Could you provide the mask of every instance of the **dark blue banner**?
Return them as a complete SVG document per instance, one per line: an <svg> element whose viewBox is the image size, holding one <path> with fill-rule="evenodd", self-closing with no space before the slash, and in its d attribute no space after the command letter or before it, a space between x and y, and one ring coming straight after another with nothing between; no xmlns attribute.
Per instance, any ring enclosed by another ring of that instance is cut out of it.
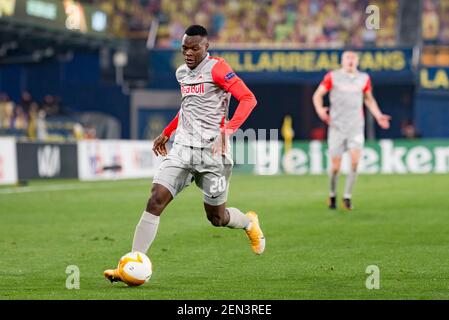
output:
<svg viewBox="0 0 449 320"><path fill-rule="evenodd" d="M420 134L424 137L432 138L449 137L449 128L448 124L449 120L449 68L439 67L421 67L419 71L418 82L418 89L415 100L415 121Z"/></svg>
<svg viewBox="0 0 449 320"><path fill-rule="evenodd" d="M421 67L419 74L419 86L420 92L432 94L444 94L449 95L449 68L439 67Z"/></svg>
<svg viewBox="0 0 449 320"><path fill-rule="evenodd" d="M339 68L341 55L344 50L210 50L211 55L223 57L239 75L247 82L270 83L274 82L293 83L318 83L327 71ZM403 83L412 84L414 80L412 68L412 49L392 48L394 49L381 49L357 50L360 54L360 69L369 73L375 82L382 83ZM152 50L150 54L151 84L156 87L172 87L177 85L174 73L177 67L183 63L183 58L181 52L177 50Z"/></svg>

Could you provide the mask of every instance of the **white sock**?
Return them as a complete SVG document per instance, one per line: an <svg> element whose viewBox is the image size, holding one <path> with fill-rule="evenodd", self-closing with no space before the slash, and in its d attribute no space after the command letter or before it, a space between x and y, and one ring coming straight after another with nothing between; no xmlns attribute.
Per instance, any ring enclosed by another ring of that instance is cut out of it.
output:
<svg viewBox="0 0 449 320"><path fill-rule="evenodd" d="M330 194L329 192L330 197L335 197L336 195L337 186L338 178L338 173L332 173L331 171L330 176Z"/></svg>
<svg viewBox="0 0 449 320"><path fill-rule="evenodd" d="M132 247L132 251L138 251L146 254L153 241L155 238L157 231L160 219L160 217L152 214L145 211L142 215L140 220L136 227Z"/></svg>
<svg viewBox="0 0 449 320"><path fill-rule="evenodd" d="M228 224L226 226L230 228L242 229L246 229L248 228L250 223L250 219L238 209L236 208L226 208L229 214L230 219Z"/></svg>
<svg viewBox="0 0 449 320"><path fill-rule="evenodd" d="M344 194L344 198L349 199L351 198L354 185L356 181L357 176L357 172L352 170L347 174Z"/></svg>

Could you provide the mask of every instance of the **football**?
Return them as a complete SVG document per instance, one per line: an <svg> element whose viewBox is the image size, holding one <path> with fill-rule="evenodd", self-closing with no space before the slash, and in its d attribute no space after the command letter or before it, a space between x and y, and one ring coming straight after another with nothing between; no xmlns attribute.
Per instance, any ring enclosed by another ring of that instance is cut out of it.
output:
<svg viewBox="0 0 449 320"><path fill-rule="evenodd" d="M129 286L139 286L143 284L148 281L151 277L152 273L152 264L149 258L144 253L138 252L131 252L124 255L120 260L118 266L119 273L123 282L124 282Z"/></svg>

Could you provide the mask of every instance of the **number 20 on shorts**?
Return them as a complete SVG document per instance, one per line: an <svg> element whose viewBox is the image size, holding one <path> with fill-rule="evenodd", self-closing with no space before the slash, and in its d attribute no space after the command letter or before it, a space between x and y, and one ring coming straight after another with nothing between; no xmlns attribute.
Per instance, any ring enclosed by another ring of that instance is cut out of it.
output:
<svg viewBox="0 0 449 320"><path fill-rule="evenodd" d="M221 192L225 191L226 187L226 177L224 176L219 177L221 178L213 178L210 180L214 183L210 186L210 192L212 193Z"/></svg>

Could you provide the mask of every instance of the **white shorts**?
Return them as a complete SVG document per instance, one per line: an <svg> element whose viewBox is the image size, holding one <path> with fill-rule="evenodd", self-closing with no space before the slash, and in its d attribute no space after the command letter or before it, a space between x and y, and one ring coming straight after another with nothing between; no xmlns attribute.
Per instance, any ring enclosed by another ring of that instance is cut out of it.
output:
<svg viewBox="0 0 449 320"><path fill-rule="evenodd" d="M328 134L328 151L330 157L340 157L345 151L354 149L363 150L364 144L365 139L363 130L359 130L351 132L342 132L337 129L333 127L329 127Z"/></svg>
<svg viewBox="0 0 449 320"><path fill-rule="evenodd" d="M219 156L221 155L212 156L211 149L186 146L175 143L167 156L161 163L153 179L153 183L160 184L167 188L174 197L186 187L190 185L194 180L198 187L202 189L204 196L204 202L210 205L217 206L227 202L227 197L230 177L232 172L233 162L230 154Z"/></svg>

